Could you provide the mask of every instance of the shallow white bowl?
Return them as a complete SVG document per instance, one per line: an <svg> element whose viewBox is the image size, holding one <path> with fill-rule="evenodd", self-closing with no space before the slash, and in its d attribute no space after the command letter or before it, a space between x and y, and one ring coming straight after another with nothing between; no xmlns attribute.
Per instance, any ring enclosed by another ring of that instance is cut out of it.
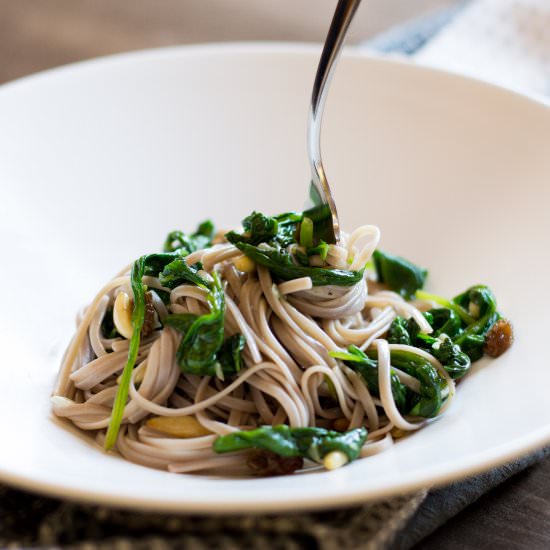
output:
<svg viewBox="0 0 550 550"><path fill-rule="evenodd" d="M221 226L232 226L253 209L275 212L302 208L309 176L305 145L306 112L318 49L304 46L238 45L170 49L119 56L67 67L12 83L0 89L0 236L2 248L0 331L2 340L0 368L0 480L15 485L71 498L148 509L203 512L254 512L327 507L363 501L457 479L505 461L550 440L548 339L550 300L545 284L550 268L547 242L550 235L550 109L540 103L478 82L427 69L350 54L342 60L328 101L324 137L326 168L335 193L343 225L348 228L367 222L381 226L383 247L430 267L429 288L450 296L479 281L490 284L500 301L500 309L516 323L517 343L499 360L480 362L458 389L458 397L444 418L394 446L392 450L333 472L271 479L229 480L169 474L134 465L99 451L50 418L49 395L58 366L58 356L72 332L74 313L122 266L143 253L159 248L168 230L193 228L199 220L210 216Z"/></svg>

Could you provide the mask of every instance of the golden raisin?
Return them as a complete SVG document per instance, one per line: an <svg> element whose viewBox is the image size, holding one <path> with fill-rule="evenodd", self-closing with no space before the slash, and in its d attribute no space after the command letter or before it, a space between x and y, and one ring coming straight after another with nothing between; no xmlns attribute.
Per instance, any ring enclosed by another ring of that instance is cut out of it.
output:
<svg viewBox="0 0 550 550"><path fill-rule="evenodd" d="M333 420L332 425L332 429L336 431L343 432L347 431L349 426L349 421L346 417L343 417Z"/></svg>
<svg viewBox="0 0 550 550"><path fill-rule="evenodd" d="M500 319L494 323L487 333L485 339L485 345L484 349L487 354L492 357L497 357L504 353L512 344L514 340L513 327L509 320L505 319Z"/></svg>
<svg viewBox="0 0 550 550"><path fill-rule="evenodd" d="M285 475L290 474L303 467L303 457L283 457L269 451L261 450L256 449L250 452L247 458L247 464L249 468L254 475L262 476Z"/></svg>
<svg viewBox="0 0 550 550"><path fill-rule="evenodd" d="M144 320L141 332L141 337L145 338L153 332L155 324L155 310L151 293L146 291L145 296L145 311Z"/></svg>

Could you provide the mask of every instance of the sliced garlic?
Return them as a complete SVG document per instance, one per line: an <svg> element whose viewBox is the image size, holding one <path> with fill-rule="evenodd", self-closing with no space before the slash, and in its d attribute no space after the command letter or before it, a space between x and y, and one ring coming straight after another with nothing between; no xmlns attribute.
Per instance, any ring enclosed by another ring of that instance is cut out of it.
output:
<svg viewBox="0 0 550 550"><path fill-rule="evenodd" d="M236 269L241 272L248 273L253 272L256 268L255 262L249 258L245 255L241 255L233 259L234 264Z"/></svg>
<svg viewBox="0 0 550 550"><path fill-rule="evenodd" d="M74 401L66 397L57 395L55 395L50 397L50 400L52 405L55 410L60 410L72 405L76 404L75 403Z"/></svg>
<svg viewBox="0 0 550 550"><path fill-rule="evenodd" d="M470 314L474 319L478 319L480 316L480 306L474 302L470 301L468 309Z"/></svg>
<svg viewBox="0 0 550 550"><path fill-rule="evenodd" d="M331 451L324 457L323 462L324 467L328 470L332 470L343 466L349 462L349 460L346 454L340 451Z"/></svg>
<svg viewBox="0 0 550 550"><path fill-rule="evenodd" d="M118 332L126 339L131 339L133 331L132 320L132 310L133 308L131 298L124 292L119 292L115 300L113 311L113 318L114 324Z"/></svg>
<svg viewBox="0 0 550 550"><path fill-rule="evenodd" d="M173 417L154 417L148 420L146 424L149 427L166 434L178 437L185 438L201 437L212 433L201 425L198 421L195 416L175 416Z"/></svg>

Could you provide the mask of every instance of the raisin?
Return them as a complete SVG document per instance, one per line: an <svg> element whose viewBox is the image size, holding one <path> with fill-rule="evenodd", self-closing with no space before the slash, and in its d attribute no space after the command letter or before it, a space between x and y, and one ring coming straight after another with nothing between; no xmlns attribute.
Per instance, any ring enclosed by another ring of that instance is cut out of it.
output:
<svg viewBox="0 0 550 550"><path fill-rule="evenodd" d="M254 450L247 456L247 465L253 474L259 476L285 475L290 474L303 467L303 458L299 457L283 457L269 451L261 450Z"/></svg>
<svg viewBox="0 0 550 550"><path fill-rule="evenodd" d="M484 349L487 354L492 357L497 357L504 353L513 343L514 337L512 324L507 319L500 319L494 323L485 336L485 345Z"/></svg>
<svg viewBox="0 0 550 550"><path fill-rule="evenodd" d="M141 336L142 338L146 337L152 333L154 329L155 323L155 314L156 312L154 307L153 302L152 296L150 292L145 292L145 305L144 320L141 332Z"/></svg>

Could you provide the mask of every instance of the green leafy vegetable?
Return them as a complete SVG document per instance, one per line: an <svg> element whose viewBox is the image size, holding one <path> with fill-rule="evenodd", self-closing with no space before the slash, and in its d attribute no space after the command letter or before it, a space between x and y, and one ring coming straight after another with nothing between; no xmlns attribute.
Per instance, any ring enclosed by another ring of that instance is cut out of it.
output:
<svg viewBox="0 0 550 550"><path fill-rule="evenodd" d="M362 279L364 270L352 271L309 266L309 257L318 253L325 260L328 253L329 245L316 230L325 215L315 211L308 211L307 216L295 213L288 213L273 217L255 212L243 220L244 233L232 231L225 235L226 239L237 247L248 257L256 263L265 267L276 277L282 280L290 280L302 277L310 277L314 286L332 285L343 286L352 286ZM293 252L288 251L290 246L299 244L302 248L295 247Z"/></svg>
<svg viewBox="0 0 550 550"><path fill-rule="evenodd" d="M317 205L303 212L303 215L309 218L313 223L313 244L316 245L321 241L332 242L334 235L332 212L327 204L313 203Z"/></svg>
<svg viewBox="0 0 550 550"><path fill-rule="evenodd" d="M485 285L476 285L471 287L451 300L421 291L416 292L416 298L433 301L445 307L429 310L432 317L430 323L434 330L432 337L439 338L443 335L450 337L453 343L442 341L440 347L435 350L433 346L440 346L425 335L421 337L426 345L415 343L415 337L410 340L421 347L431 346L430 351L443 363L450 374L455 378L462 376L469 368L463 355L467 355L471 363L483 357L487 334L491 328L501 317L497 309L496 298L490 289Z"/></svg>
<svg viewBox="0 0 550 550"><path fill-rule="evenodd" d="M392 371L390 376L392 392L398 410L403 414L416 416L429 417L435 416L441 407L442 402L441 389L444 385L444 381L436 370L430 363L420 356L411 352L391 350L391 365L405 372L419 380L420 384L420 393L413 392L400 381L396 373ZM354 346L350 346L347 352L330 352L331 356L342 360L346 365L360 374L370 391L375 397L379 397L377 352L371 349L366 354Z"/></svg>
<svg viewBox="0 0 550 550"><path fill-rule="evenodd" d="M253 246L246 244L240 243L236 245L242 252L256 263L265 267L273 274L277 277L283 280L290 280L302 277L310 277L312 281L313 286L334 285L341 286L352 286L361 281L363 274L363 270L357 271L300 266L293 263L291 255L276 249L262 248Z"/></svg>
<svg viewBox="0 0 550 550"><path fill-rule="evenodd" d="M383 252L379 250L375 250L373 254L373 258L376 271L379 282L385 283L393 290L397 292L407 299L412 299L416 291L423 288L428 271L415 265L406 259Z"/></svg>
<svg viewBox="0 0 550 550"><path fill-rule="evenodd" d="M175 252L144 255L134 262L130 277L134 300L132 319L133 332L130 341L127 361L123 370L114 403L105 441L106 450L111 449L116 442L128 396L130 380L139 350L141 334L145 316L145 294L146 290L142 280L144 275L152 275L157 276L168 264L181 256L180 251Z"/></svg>
<svg viewBox="0 0 550 550"><path fill-rule="evenodd" d="M272 452L284 457L299 457L308 458L319 463L332 451L339 451L345 454L350 462L359 457L360 451L367 438L367 430L363 428L354 429L343 433L314 427L292 428L286 425L266 426L247 431L240 431L219 437L214 441L213 448L215 452L220 453L234 452L245 449L261 449Z"/></svg>
<svg viewBox="0 0 550 550"><path fill-rule="evenodd" d="M432 318L430 325L432 326L433 330L432 336L437 337L443 334L445 334L452 338L460 333L462 322L460 317L453 309L443 308L434 308L428 311Z"/></svg>
<svg viewBox="0 0 550 550"><path fill-rule="evenodd" d="M454 338L454 342L459 345L468 354L472 361L476 361L483 356L484 352L485 336L494 323L500 319L501 317L497 310L496 299L490 289L484 285L476 285L454 298L453 302L466 309L475 320L466 326L462 332Z"/></svg>
<svg viewBox="0 0 550 550"><path fill-rule="evenodd" d="M421 300L432 301L444 307L453 311L460 317L463 322L467 324L471 324L474 320L471 315L460 306L445 298L444 297L421 290L417 290L415 295L417 299Z"/></svg>
<svg viewBox="0 0 550 550"><path fill-rule="evenodd" d="M176 357L181 368L185 372L200 375L216 375L217 359L217 354L224 341L224 324L225 298L223 288L216 272L212 272L214 279L211 285L198 284L208 290L207 301L210 309L209 313L194 318L178 316L176 321L178 330L183 329L184 335L176 353ZM169 326L175 326L172 316L168 316L164 322Z"/></svg>
<svg viewBox="0 0 550 550"><path fill-rule="evenodd" d="M420 380L420 394L416 394L409 390L409 405L408 415L430 418L436 415L441 407L442 403L441 389L442 385L442 380L435 367L422 357L412 352L397 350L391 350L391 365Z"/></svg>
<svg viewBox="0 0 550 550"><path fill-rule="evenodd" d="M497 309L496 298L490 289L485 285L476 285L471 287L451 300L446 299L440 296L419 291L415 295L421 299L433 300L454 313L447 313L438 309L431 310L434 315L434 337L444 333L450 336L455 344L460 346L461 350L469 357L472 362L481 358L484 354L485 337L490 329L501 317ZM445 325L441 324L446 318ZM460 324L457 318L460 317Z"/></svg>
<svg viewBox="0 0 550 550"><path fill-rule="evenodd" d="M242 355L246 341L245 337L241 334L236 334L227 338L222 345L217 355L217 358L221 366L222 372L225 374L237 374L241 369L243 364Z"/></svg>
<svg viewBox="0 0 550 550"><path fill-rule="evenodd" d="M270 217L258 212L254 212L242 221L244 233L238 233L234 231L229 232L225 236L228 241L233 244L244 243L252 245L257 245L261 243L275 243L282 248L296 242L296 236L298 224L302 221L303 216L294 212L281 214L274 217Z"/></svg>
<svg viewBox="0 0 550 550"><path fill-rule="evenodd" d="M218 274L213 271L213 283L208 283L202 280L195 284L208 291L207 300L210 309L209 313L199 316L189 313L168 315L164 321L165 325L170 326L182 333L183 337L176 353L176 358L182 371L190 374L222 377L226 375L238 373L242 366L242 359L241 355L245 344L245 337L238 333L224 340L225 295Z"/></svg>
<svg viewBox="0 0 550 550"><path fill-rule="evenodd" d="M468 354L463 351L459 345L454 343L452 339L446 335L441 335L442 340L431 341L431 352L441 363L445 369L453 379L459 379L467 373L471 365L471 359Z"/></svg>
<svg viewBox="0 0 550 550"><path fill-rule="evenodd" d="M128 357L121 376L121 380L117 391L107 432L105 442L105 449L109 450L115 445L122 420L129 392L129 386L133 369L137 358L140 342L140 335L144 320L145 308L145 291L142 279L146 269L147 256L141 256L133 265L131 272L131 285L134 296L134 306L132 316L133 333L130 341Z"/></svg>
<svg viewBox="0 0 550 550"><path fill-rule="evenodd" d="M365 382L371 394L376 397L379 397L379 387L378 364L376 360L369 357L357 347L353 345L349 347L347 352L330 352L329 354L333 357L341 360L349 367L360 375ZM392 372L390 377L391 381L392 394L397 407L401 411L406 411L409 394L409 389L401 382L396 374Z"/></svg>
<svg viewBox="0 0 550 550"><path fill-rule="evenodd" d="M198 275L198 270L197 266L188 266L184 258L180 257L166 265L159 275L159 280L162 285L168 288L173 289L185 283L191 283L203 287L207 287L207 282L202 277Z"/></svg>
<svg viewBox="0 0 550 550"><path fill-rule="evenodd" d="M154 293L158 295L158 296L165 305L169 305L170 303L170 292L168 291L156 288L150 288L149 290Z"/></svg>
<svg viewBox="0 0 550 550"><path fill-rule="evenodd" d="M114 324L113 317L113 308L108 308L105 313L101 323L101 332L104 338L111 339L115 338L119 336L118 332Z"/></svg>
<svg viewBox="0 0 550 550"><path fill-rule="evenodd" d="M322 240L315 246L307 249L307 256L309 257L315 255L319 255L322 260L326 261L329 249L329 244Z"/></svg>
<svg viewBox="0 0 550 550"><path fill-rule="evenodd" d="M390 344L394 344L411 345L411 339L408 328L408 323L406 319L398 315L393 321L388 331L387 339Z"/></svg>
<svg viewBox="0 0 550 550"><path fill-rule="evenodd" d="M453 343L451 338L440 330L434 331L433 335L424 334L420 332L420 327L413 318L407 320L399 316L393 320L387 335L387 339L390 344L402 344L411 345L427 351L439 360L452 378L457 379L465 375L471 365L471 360L462 350L460 346ZM448 326L456 335L455 321L459 318L452 310L447 310L448 314L443 313L442 309L438 308L424 313L424 316L432 328Z"/></svg>
<svg viewBox="0 0 550 550"><path fill-rule="evenodd" d="M197 250L203 249L211 245L211 242L214 235L215 229L212 221L208 220L202 222L194 233L190 235L178 230L170 232L165 241L163 248L165 252L170 252L179 251L185 255L186 255Z"/></svg>

